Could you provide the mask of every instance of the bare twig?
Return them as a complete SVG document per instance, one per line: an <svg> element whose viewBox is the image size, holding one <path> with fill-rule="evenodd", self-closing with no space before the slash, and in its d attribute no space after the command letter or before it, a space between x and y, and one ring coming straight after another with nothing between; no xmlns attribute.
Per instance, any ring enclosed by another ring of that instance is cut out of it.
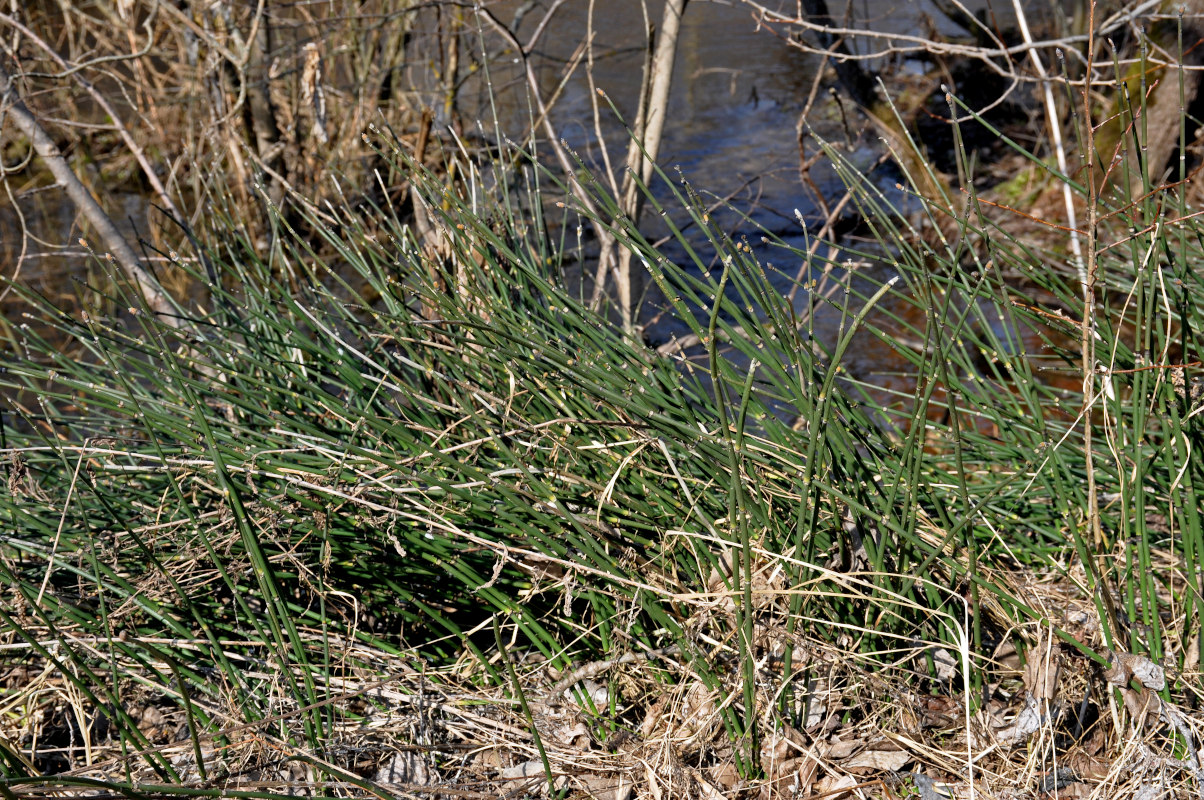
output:
<svg viewBox="0 0 1204 800"><path fill-rule="evenodd" d="M134 139L129 130L123 123L116 110L104 95L96 89L94 85L80 74L78 68L70 66L48 42L13 17L0 12L0 21L18 31L63 69L62 75L71 75L96 103L110 121L109 128L117 131L125 145L136 159L143 174L165 208L178 220L183 220L183 216L172 200L156 171L150 163L143 150ZM153 37L148 26L148 39L153 42Z"/></svg>
<svg viewBox="0 0 1204 800"><path fill-rule="evenodd" d="M547 105L542 96L537 76L524 48L512 32L487 9L482 7L478 12L515 50L523 66L529 89L550 147L571 189L574 199L581 205L589 219L601 245L600 259L605 263L612 263L614 235L607 228L595 204L577 177L577 171L572 162L566 146L557 134L551 123Z"/></svg>
<svg viewBox="0 0 1204 800"><path fill-rule="evenodd" d="M964 56L982 61L986 66L1007 77L1013 76L1011 70L997 63L992 59L1021 56L1030 51L1059 47L1076 52L1071 46L1092 41L1087 34L1033 42L1029 41L1017 46L987 48L971 45L937 41L925 36L894 32L874 31L867 28L841 27L817 24L801 14L791 16L754 0L742 0L755 11L759 22L764 25L783 24L794 26L827 36L856 38L867 42L884 42L873 50L843 55L846 60L876 60L885 56L921 52L930 55ZM1162 0L1147 0L1137 6L1123 9L1110 17L1101 24L1095 35L1104 36L1148 15L1149 11L1159 4ZM811 49L804 42L791 40L802 49Z"/></svg>
<svg viewBox="0 0 1204 800"><path fill-rule="evenodd" d="M650 181L662 140L682 19L688 0L667 0L651 63L646 100L640 103L644 112L637 124L627 155L627 172L624 179L621 210L634 225L638 225L643 203L643 194L640 190L640 184L647 186ZM622 324L625 333L630 336L635 334L635 317L636 313L631 265L632 251L625 247L619 254L616 287Z"/></svg>
<svg viewBox="0 0 1204 800"><path fill-rule="evenodd" d="M1095 140L1090 93L1091 65L1094 54L1096 0L1090 0L1087 56L1088 66L1082 98L1084 113L1086 172L1088 185L1086 239L1086 279L1083 283L1083 313L1080 328L1080 345L1083 403L1083 446L1087 484L1087 523L1092 536L1092 547L1098 560L1089 567L1095 574L1095 590L1102 601L1110 630L1105 632L1106 641L1112 647L1122 632L1106 573L1101 564L1104 544L1094 463L1092 436L1093 430L1090 411L1095 401L1095 353L1094 344L1096 335L1095 294L1098 275L1097 231L1098 223L1098 187L1095 172Z"/></svg>
<svg viewBox="0 0 1204 800"><path fill-rule="evenodd" d="M594 30L595 0L590 0L587 15L587 32L585 42L587 49L586 77L590 92L594 132L596 139L600 146L600 151L604 169L604 177L609 183L612 196L618 197L620 193L601 126L601 107L599 101L600 96L594 78ZM595 288L605 277L600 275L595 283Z"/></svg>
<svg viewBox="0 0 1204 800"><path fill-rule="evenodd" d="M169 325L176 327L181 323L175 304L141 262L137 255L110 218L72 170L56 145L18 94L13 79L0 63L0 111L12 118L16 126L30 141L34 150L42 160L79 211L95 229L103 242L139 290L149 309Z"/></svg>
<svg viewBox="0 0 1204 800"><path fill-rule="evenodd" d="M1061 130L1061 119L1054 100L1051 82L1036 48L1027 52L1042 83L1042 95L1059 170L1064 175L1070 175ZM1069 181L1061 181L1063 198L1070 235L1070 243L1077 273L1085 293L1087 281L1087 270L1084 262L1071 186ZM1023 6L1020 0L1012 0L1021 34L1025 42L1031 44L1032 38Z"/></svg>

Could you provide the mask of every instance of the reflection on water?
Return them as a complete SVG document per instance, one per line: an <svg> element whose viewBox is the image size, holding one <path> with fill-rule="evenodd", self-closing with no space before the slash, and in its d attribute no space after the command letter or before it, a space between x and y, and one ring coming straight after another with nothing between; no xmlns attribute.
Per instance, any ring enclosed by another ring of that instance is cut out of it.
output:
<svg viewBox="0 0 1204 800"><path fill-rule="evenodd" d="M825 258L837 263L827 279L835 284L843 280L848 255L824 244L813 263L780 247L761 247L758 225L802 252L811 244L797 218L802 215L814 235L825 215L816 205L835 202L845 192L834 171L821 161L810 168L805 185L799 164L816 149L812 141L800 152L799 119L814 94L821 61L783 40L791 31L759 29L750 9L740 4L691 3L684 16L666 132L659 160L672 181L680 175L710 199L728 198L739 213L713 214L718 226L736 238L745 233L762 263L773 264L775 289L794 295L796 308L821 342L834 342L841 323L840 311L795 289L795 279L819 277ZM621 162L627 143L626 130L603 103L596 131L594 101L583 60L566 79L566 68L589 27L589 1L569 0L550 21L533 58L546 95L564 84L552 114L559 136L599 170L603 163L600 147L607 146L612 165ZM593 84L607 93L625 119L634 116L641 81L647 23L640 0L595 3ZM926 0L869 0L851 5L830 1L832 16L843 24L902 34L966 36ZM891 165L880 165L877 140L850 133L822 90L805 123L822 138L852 147L851 159L866 171L877 163L875 182L893 205L910 205L894 188L898 175ZM887 394L911 395L913 364L866 333L848 356L849 373L876 385ZM923 314L909 303L887 299L873 318L876 324L908 341L916 338L910 326L924 330ZM689 326L663 311L654 288L644 315L646 336L657 346L689 334ZM1013 4L983 0L965 6L1000 31L1014 24ZM502 98L503 116L520 131L529 118L524 91L521 87ZM856 283L865 294L892 274L888 267L858 259ZM539 9L523 15L518 38L525 42L542 22ZM655 215L646 214L640 227L653 240L669 232ZM490 7L508 23L522 3L513 1ZM691 261L682 250L669 243L663 253L681 265ZM1041 350L1038 333L1027 329L1020 334L1028 350ZM908 54L891 66L922 70L924 64ZM696 231L694 240L704 261L717 258ZM659 25L662 6L655 2L647 11L647 21ZM668 195L667 185L653 186L659 198ZM796 3L782 4L785 13L795 13ZM878 47L853 45L857 53ZM884 62L864 62L880 71ZM849 108L851 126L860 124Z"/></svg>
<svg viewBox="0 0 1204 800"><path fill-rule="evenodd" d="M49 191L14 192L15 205L0 205L0 271L5 279L49 300L59 309L71 315L77 312L83 285L105 286L110 278L90 274L107 268L79 244L82 232L74 206L57 189ZM113 220L128 241L136 243L148 237L150 204L145 196L124 192L107 197ZM13 285L0 283L0 323L16 324L27 309L24 301ZM101 254L105 250L99 241L88 242Z"/></svg>
<svg viewBox="0 0 1204 800"><path fill-rule="evenodd" d="M832 169L819 162L810 170L806 186L800 174L801 157L814 155L814 143L800 153L799 118L816 91L821 61L784 41L790 30L759 28L750 9L739 3L696 2L689 4L683 23L661 160L672 181L679 175L712 199L727 198L740 213L715 213L716 224L734 236L764 227L802 251L811 243L795 215L797 210L815 233L823 217L815 193L831 202L844 192ZM583 57L566 80L565 72L590 27L588 0L568 0L553 14L531 57L546 97L561 87L551 115L560 137L598 169L602 166L600 147L607 147L613 164L618 165L627 147L624 124L604 104L595 122L595 102ZM661 3L650 3L646 16L642 0L597 0L593 22L593 84L604 91L627 120L635 114L645 55L645 33L649 24L660 25ZM487 90L496 89L500 122L507 136L518 139L531 123L532 114L519 67L504 53L488 63L489 81L468 82L462 107L485 116ZM956 32L926 1L860 0L851 7L857 24L903 33ZM45 241L74 243L73 214L62 204L53 209L28 207L32 234ZM502 23L512 24L518 14L517 39L527 43L541 23L547 3L507 0L487 6ZM803 258L780 248L762 248L756 254L776 268L776 287L785 294L793 291L796 275L805 280L824 268L820 261L809 272ZM53 298L75 295L68 272L39 253L24 269L38 291ZM867 347L857 351L854 364L865 377L877 373L885 385L903 365L886 349ZM827 139L846 142L846 129L822 93L806 123ZM656 345L687 333L689 327L667 315L657 317L658 303L653 295L648 306L649 337ZM0 209L6 235L0 237L0 258L8 275L16 262L11 209ZM841 315L818 303L813 316L817 338L830 342ZM971 12L984 7L1000 27L1010 23L1010 3L983 2L969 4ZM133 195L134 204L120 218L145 230L147 205ZM879 155L865 140L851 157L865 167L877 163ZM651 240L668 232L655 215L647 215L642 228ZM818 255L841 264L829 278L840 279L845 255L824 245ZM486 25L479 28L491 52L503 49ZM808 312L811 300L805 291L794 291L799 313ZM898 176L885 169L878 183L889 194ZM688 262L683 252L669 244L664 253L680 263ZM847 9L843 3L830 2L833 17L844 20ZM468 47L480 47L475 28L464 36ZM882 267L871 267L874 280L890 277ZM53 261L78 269L79 258ZM748 236L753 249L761 247L759 235ZM661 197L669 191L664 184L653 187ZM797 5L792 1L782 5L791 14ZM701 246L704 261L715 257ZM748 214L754 224L743 222L739 214Z"/></svg>
<svg viewBox="0 0 1204 800"><path fill-rule="evenodd" d="M660 161L671 175L680 174L696 186L721 197L732 196L737 206L765 214L767 223L776 215L791 216L794 207L811 208L799 180L798 118L815 78L819 61L757 26L749 9L737 4L691 3L684 16ZM593 22L594 44L593 84L606 94L627 121L635 116L643 67L646 23L640 0L611 0L597 4ZM586 61L582 60L566 83L552 113L556 128L572 149L600 168L602 164ZM540 41L534 61L547 95L564 79L563 71L590 27L588 0L571 0L556 11ZM528 116L525 88L504 71L495 75L494 85L514 88L501 96L504 126L521 131ZM622 161L628 139L623 125L603 102L598 124L614 165ZM539 13L523 14L518 38L525 42L540 23ZM491 7L499 18L508 22L524 3L514 1ZM661 8L653 3L647 19L659 26Z"/></svg>
<svg viewBox="0 0 1204 800"><path fill-rule="evenodd" d="M667 124L660 160L669 172L679 168L686 180L722 198L734 194L735 202L773 230L792 220L795 207L810 215L813 205L800 180L799 116L818 88L815 80L822 61L785 41L796 32L785 26L759 26L751 8L741 3L690 2L683 18ZM639 0L595 1L591 29L590 0L569 0L546 22L532 57L546 97L564 83L553 111L556 130L573 148L601 166L587 59L583 59L565 76L580 43L593 31L593 85L604 91L627 121L634 117L642 78L648 25L660 26L662 3ZM828 7L839 24L901 34L966 36L928 0L863 0L848 4L833 0ZM529 121L528 97L514 67L501 60L493 66L493 87L510 87L500 95L503 125L512 137ZM543 4L508 0L489 6L498 19L510 25L518 15L517 39L525 43L543 24ZM822 91L805 122L827 139L844 139L846 130ZM627 144L626 130L603 103L598 123L614 164L620 161ZM996 28L1005 29L1015 21L1011 2L977 0L962 5L970 14L979 13ZM836 194L840 186L831 173L819 170L818 188L826 194ZM869 70L889 75L882 60L864 62ZM798 13L794 1L777 3L786 14ZM880 49L892 43L878 39L870 49ZM865 163L873 162L873 154L863 154Z"/></svg>

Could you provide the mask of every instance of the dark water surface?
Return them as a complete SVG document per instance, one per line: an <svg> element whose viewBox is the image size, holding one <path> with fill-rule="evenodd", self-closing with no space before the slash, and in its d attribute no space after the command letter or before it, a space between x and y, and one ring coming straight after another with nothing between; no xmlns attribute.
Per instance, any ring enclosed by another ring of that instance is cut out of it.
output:
<svg viewBox="0 0 1204 800"><path fill-rule="evenodd" d="M708 198L726 198L756 224L741 223L738 213L716 214L717 223L731 234L747 233L753 247L760 247L756 226L762 226L801 250L810 242L798 220L800 214L815 233L823 219L816 192L833 202L844 192L831 167L817 162L804 180L799 165L816 151L814 142L799 143L799 121L812 95L816 99L805 122L822 137L843 145L852 143L851 156L858 164L873 165L881 154L878 141L855 132L863 123L850 106L845 123L824 90L814 94L822 61L785 41L791 30L759 28L751 10L741 3L692 1L684 17L660 162L675 181L679 174ZM602 146L607 148L613 165L619 169L627 147L626 130L610 109L603 105L595 128L594 103L584 59L565 80L566 65L589 30L589 0L567 0L554 14L531 56L546 97L565 82L551 114L556 130L576 152L600 170ZM647 15L640 0L595 0L593 83L605 92L625 118L635 114L644 60L647 22L660 27L661 2L648 3ZM853 25L914 34L959 32L925 1L865 0L848 9L840 1L829 4L833 16L843 21L848 11ZM520 137L530 123L529 100L512 55L503 53L488 65L502 124L509 136ZM22 274L47 296L76 292L69 275L78 274L84 253L78 248L57 254L33 253ZM54 191L23 204L31 233L43 240L74 245L73 214L61 204L60 194ZM534 5L520 0L487 4L500 21L513 26L518 14L517 37L526 44L540 23L549 1ZM806 262L780 249L758 251L758 256L778 269L777 288L788 293ZM858 351L851 366L886 383L897 365L892 354L883 348ZM16 258L16 222L10 209L0 209L0 257L8 274ZM146 198L128 195L120 222L132 239L150 210ZM667 315L649 325L648 336L657 345L689 330ZM985 9L1001 28L1011 24L1011 2L969 2L970 11ZM500 49L501 41L484 26L465 37L466 46ZM839 319L820 315L816 320L818 336L829 338ZM651 239L666 233L654 215L646 215L643 228ZM890 194L898 175L886 165L876 183ZM884 75L919 68L915 63L874 64ZM464 112L475 103L487 110L483 95L462 98ZM684 264L684 253L669 244L665 254ZM845 264L841 252L824 247L819 253ZM866 268L871 279L890 277L880 268ZM805 291L796 293L799 308L810 302ZM656 297L650 297L648 321L656 313ZM781 4L791 14L797 6L792 0ZM669 187L661 184L655 193L666 197Z"/></svg>
<svg viewBox="0 0 1204 800"><path fill-rule="evenodd" d="M759 26L752 9L734 0L719 2L690 1L682 23L667 125L659 160L668 169L680 168L686 180L721 197L736 193L783 219L793 219L793 209L814 210L799 177L800 145L797 137L800 117L814 89L821 60L786 41L794 32L790 28ZM593 84L604 91L628 120L635 116L644 60L646 24L661 25L662 3L637 0L595 0L592 27L594 38ZM854 27L919 35L932 32L965 36L926 0L866 0L849 7L838 1L828 5L833 17ZM590 28L590 0L569 0L556 11L539 41L534 58L546 96L564 79L565 65ZM596 157L598 144L585 62L570 75L552 114L559 134L576 150ZM846 131L822 86L806 122L823 137L842 140ZM626 133L607 107L601 111L601 129L615 161L626 147ZM972 13L981 10L1001 27L1013 24L1012 2L977 0L964 4ZM543 20L540 7L521 14L517 37L525 43ZM516 13L529 3L508 0L489 7L499 19L512 24ZM833 175L821 168L816 171L821 189L837 192ZM518 119L525 115L525 96L515 92L508 98ZM872 71L887 78L899 65L867 62ZM861 128L862 120L848 107L848 128ZM797 6L794 0L778 3L786 13L794 13ZM771 216L765 219L768 228L777 228ZM903 62L903 69L915 69L914 62Z"/></svg>
<svg viewBox="0 0 1204 800"><path fill-rule="evenodd" d="M823 223L817 192L831 205L845 193L831 166L819 160L803 177L799 166L817 150L815 141L798 135L803 114L808 129L845 149L852 161L864 169L876 164L874 181L893 204L906 208L908 199L894 188L900 176L892 164L878 164L883 148L875 136L861 132L865 122L848 103L843 117L823 84L814 92L822 60L785 41L791 30L759 28L750 8L739 3L695 2L689 3L683 22L666 130L659 161L673 180L679 175L709 198L727 198L753 222L741 222L737 213L717 214L718 225L734 236L746 234L762 262L773 264L775 288L789 294L798 276L811 277L824 267L781 249L760 246L759 225L802 251L811 243L797 217L805 219L813 236ZM607 146L612 165L622 164L627 142L626 131L604 104L600 114L601 143L595 126L593 100L584 61L566 78L566 65L589 29L589 0L568 0L550 21L533 58L546 95L565 83L552 115L558 134L589 163L602 167L601 148ZM644 58L646 20L660 26L661 2L649 3L646 17L640 0L597 0L594 5L594 85L603 90L627 119L635 115ZM841 25L916 35L966 36L927 1L866 0L851 7L835 1L828 8ZM850 374L889 391L911 394L910 364L868 335L845 359ZM893 274L884 265L852 262L844 251L824 244L817 253L840 264L831 277L835 283L851 268L864 277L856 283L866 294ZM653 290L644 313L645 336L656 345L687 334L690 328L670 315L658 315L660 304ZM794 302L799 313L813 305L815 335L822 341L835 341L841 316L797 290ZM1015 25L1012 2L981 0L964 4L1001 31ZM865 62L891 86L892 76L912 74L931 67L903 54L892 61ZM502 111L519 130L529 118L523 90L504 96ZM923 316L904 303L885 301L882 308L923 329ZM525 43L540 24L542 10L533 7L518 24L518 38ZM511 24L522 2L503 2L490 7L499 18ZM654 215L646 214L640 225L650 239L667 232ZM1025 2L1033 26L1054 6L1047 2ZM682 264L689 262L682 251L669 244L664 254ZM668 198L668 186L653 187L658 198ZM875 317L877 323L898 333L899 326ZM795 1L780 4L787 13L796 13Z"/></svg>

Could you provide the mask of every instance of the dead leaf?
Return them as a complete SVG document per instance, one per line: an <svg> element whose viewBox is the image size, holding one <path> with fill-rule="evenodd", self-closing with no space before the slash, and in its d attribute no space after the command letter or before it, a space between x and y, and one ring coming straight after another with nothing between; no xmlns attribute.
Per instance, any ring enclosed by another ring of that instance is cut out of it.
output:
<svg viewBox="0 0 1204 800"><path fill-rule="evenodd" d="M1156 695L1147 689L1136 691L1125 687L1121 691L1125 708L1135 725L1140 727L1143 723L1146 716L1152 712L1158 712L1161 707L1161 699Z"/></svg>
<svg viewBox="0 0 1204 800"><path fill-rule="evenodd" d="M1200 665L1199 651L1200 647L1199 635L1195 634L1189 640L1186 646L1182 648L1182 652L1184 652L1186 656L1181 670L1185 673L1193 673L1197 671Z"/></svg>
<svg viewBox="0 0 1204 800"><path fill-rule="evenodd" d="M663 720L666 705L669 703L669 695L662 695L655 700L648 709L638 731L640 737L646 739L650 737L656 728Z"/></svg>
<svg viewBox="0 0 1204 800"><path fill-rule="evenodd" d="M695 742L709 740L722 723L718 708L719 692L708 688L700 681L696 681L687 689L680 713L679 730L676 734Z"/></svg>
<svg viewBox="0 0 1204 800"><path fill-rule="evenodd" d="M590 749L592 740L588 729L584 722L579 721L572 725L553 730L553 737L566 745L585 750Z"/></svg>
<svg viewBox="0 0 1204 800"><path fill-rule="evenodd" d="M1002 744L1017 744L1027 740L1032 734L1039 730L1045 718L1042 708L1046 701L1039 700L1026 690L1025 695L1025 705L1011 723L1000 724L1002 720L994 714L988 716L985 721L988 729L996 741ZM985 746L987 742L979 742L979 746Z"/></svg>
<svg viewBox="0 0 1204 800"><path fill-rule="evenodd" d="M792 749L792 743L779 732L775 731L764 739L761 750L761 760L763 769L769 771L769 764L780 762L787 758Z"/></svg>
<svg viewBox="0 0 1204 800"><path fill-rule="evenodd" d="M815 794L824 796L824 800L842 800L852 796L851 790L858 782L853 776L845 775L843 776L827 776L814 785Z"/></svg>
<svg viewBox="0 0 1204 800"><path fill-rule="evenodd" d="M1072 770L1082 781L1097 782L1106 779L1110 771L1111 761L1095 757L1085 752L1077 752L1066 757L1062 760L1066 768Z"/></svg>
<svg viewBox="0 0 1204 800"><path fill-rule="evenodd" d="M1030 694L1039 700L1053 700L1057 694L1061 663L1060 653L1053 649L1052 641L1048 638L1043 638L1042 642L1030 654L1024 668L1023 683Z"/></svg>
<svg viewBox="0 0 1204 800"><path fill-rule="evenodd" d="M502 779L513 780L524 778L544 777L545 774L542 762L537 760L531 760L512 766L501 771L500 776Z"/></svg>
<svg viewBox="0 0 1204 800"><path fill-rule="evenodd" d="M726 761L709 769L708 772L714 784L725 789L734 789L742 782L741 778L734 764L730 761Z"/></svg>
<svg viewBox="0 0 1204 800"><path fill-rule="evenodd" d="M488 748L477 753L475 760L478 766L487 770L499 770L503 768L503 762L502 752L497 748Z"/></svg>
<svg viewBox="0 0 1204 800"><path fill-rule="evenodd" d="M396 787L429 786L438 780L437 775L427 765L421 753L413 751L400 751L381 763L373 779L376 783Z"/></svg>
<svg viewBox="0 0 1204 800"><path fill-rule="evenodd" d="M850 741L842 741L839 737L833 736L828 743L830 747L827 753L827 757L833 761L842 761L849 757L863 747L864 743L856 740Z"/></svg>
<svg viewBox="0 0 1204 800"><path fill-rule="evenodd" d="M1154 691L1162 691L1166 685L1165 672L1163 668L1147 658L1140 656L1132 656L1133 661L1130 667L1134 677L1147 689Z"/></svg>
<svg viewBox="0 0 1204 800"><path fill-rule="evenodd" d="M768 798L789 797L797 797L804 793L813 781L818 764L814 760L805 756L803 757L774 762L771 769L766 770L767 780L761 789L761 795ZM809 775L802 775L804 770L809 770Z"/></svg>
<svg viewBox="0 0 1204 800"><path fill-rule="evenodd" d="M1129 653L1120 653L1110 652L1111 666L1104 674L1105 679L1110 683L1117 686L1126 686L1132 678L1136 678L1143 687L1155 691L1161 691L1166 685L1164 669L1146 657Z"/></svg>
<svg viewBox="0 0 1204 800"><path fill-rule="evenodd" d="M733 553L728 549L720 554L717 566L712 568L707 580L707 592L719 593L725 590L731 578L732 573Z"/></svg>
<svg viewBox="0 0 1204 800"><path fill-rule="evenodd" d="M959 662L948 649L938 647L931 650L931 655L937 676L940 681L946 683L951 683L956 677L958 673Z"/></svg>
<svg viewBox="0 0 1204 800"><path fill-rule="evenodd" d="M1107 738L1105 730L1102 725L1095 725L1089 738L1081 743L1082 750L1089 756L1096 756L1103 752L1107 742Z"/></svg>
<svg viewBox="0 0 1204 800"><path fill-rule="evenodd" d="M631 782L622 775L615 776L592 774L577 776L576 781L580 784L580 788L593 800L629 800L633 797L634 788Z"/></svg>
<svg viewBox="0 0 1204 800"><path fill-rule="evenodd" d="M808 793L816 782L820 765L820 760L809 754L800 759L802 762L798 769L798 785L800 793Z"/></svg>
<svg viewBox="0 0 1204 800"><path fill-rule="evenodd" d="M876 743L879 747L864 750L841 763L842 767L849 770L859 769L896 772L913 759L911 754L899 748L890 741Z"/></svg>
<svg viewBox="0 0 1204 800"><path fill-rule="evenodd" d="M645 769L646 777L653 800L663 800L663 794L657 777L654 770L650 764L645 763Z"/></svg>
<svg viewBox="0 0 1204 800"><path fill-rule="evenodd" d="M697 770L691 769L690 773L694 779L701 796L706 800L725 800L724 795L715 788L708 780L708 779Z"/></svg>
<svg viewBox="0 0 1204 800"><path fill-rule="evenodd" d="M992 666L997 670L1005 670L1018 673L1021 671L1021 659L1014 640L1004 639L995 648L991 656Z"/></svg>
<svg viewBox="0 0 1204 800"><path fill-rule="evenodd" d="M828 718L828 699L830 695L830 689L828 680L821 678L809 681L806 687L806 694L804 699L805 717L802 726L803 730L811 732Z"/></svg>

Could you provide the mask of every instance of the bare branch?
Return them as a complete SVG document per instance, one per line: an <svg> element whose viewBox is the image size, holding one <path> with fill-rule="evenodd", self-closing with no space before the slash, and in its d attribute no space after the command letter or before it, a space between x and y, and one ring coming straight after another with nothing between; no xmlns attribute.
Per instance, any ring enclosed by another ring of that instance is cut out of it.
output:
<svg viewBox="0 0 1204 800"><path fill-rule="evenodd" d="M63 75L71 75L105 113L111 123L104 127L117 131L128 149L138 162L143 174L166 209L178 220L183 220L183 216L175 205L163 184L141 148L134 139L116 111L103 94L74 67L70 67L64 59L41 37L15 19L6 14L0 13L0 21L12 27L41 49L64 70ZM148 27L148 37L152 39Z"/></svg>
<svg viewBox="0 0 1204 800"><path fill-rule="evenodd" d="M113 222L71 169L59 149L18 94L13 79L0 63L0 112L12 118L16 126L30 141L34 150L42 160L80 212L98 233L105 245L141 293L150 310L171 326L178 327L180 323L176 305L162 289L151 273L142 265L140 259Z"/></svg>
<svg viewBox="0 0 1204 800"><path fill-rule="evenodd" d="M792 16L773 9L756 0L741 0L754 11L759 23L768 27L775 25L791 25L823 36L856 38L861 41L882 43L870 51L839 56L846 60L876 60L886 56L921 52L931 55L961 56L978 60L1005 77L1015 77L1014 71L993 61L1002 57L1010 64L1013 58L1035 51L1061 48L1075 54L1078 50L1071 45L1086 44L1090 37L1083 35L1028 42L1010 47L989 47L938 41L920 35L876 31L866 28L821 25L801 14ZM1128 25L1136 20L1148 18L1148 12L1160 4L1161 0L1147 0L1141 4L1118 12L1102 23L1096 33L1096 37L1103 37ZM792 44L808 52L826 53L823 49L810 47L806 43L791 39Z"/></svg>
<svg viewBox="0 0 1204 800"><path fill-rule="evenodd" d="M646 96L641 104L642 115L638 120L628 151L627 165L621 209L634 225L639 225L643 196L636 179L646 187L651 178L662 140L682 19L688 0L666 0L646 86ZM628 247L619 252L616 286L624 331L629 335L634 335L636 310L635 293L631 264L633 254Z"/></svg>

